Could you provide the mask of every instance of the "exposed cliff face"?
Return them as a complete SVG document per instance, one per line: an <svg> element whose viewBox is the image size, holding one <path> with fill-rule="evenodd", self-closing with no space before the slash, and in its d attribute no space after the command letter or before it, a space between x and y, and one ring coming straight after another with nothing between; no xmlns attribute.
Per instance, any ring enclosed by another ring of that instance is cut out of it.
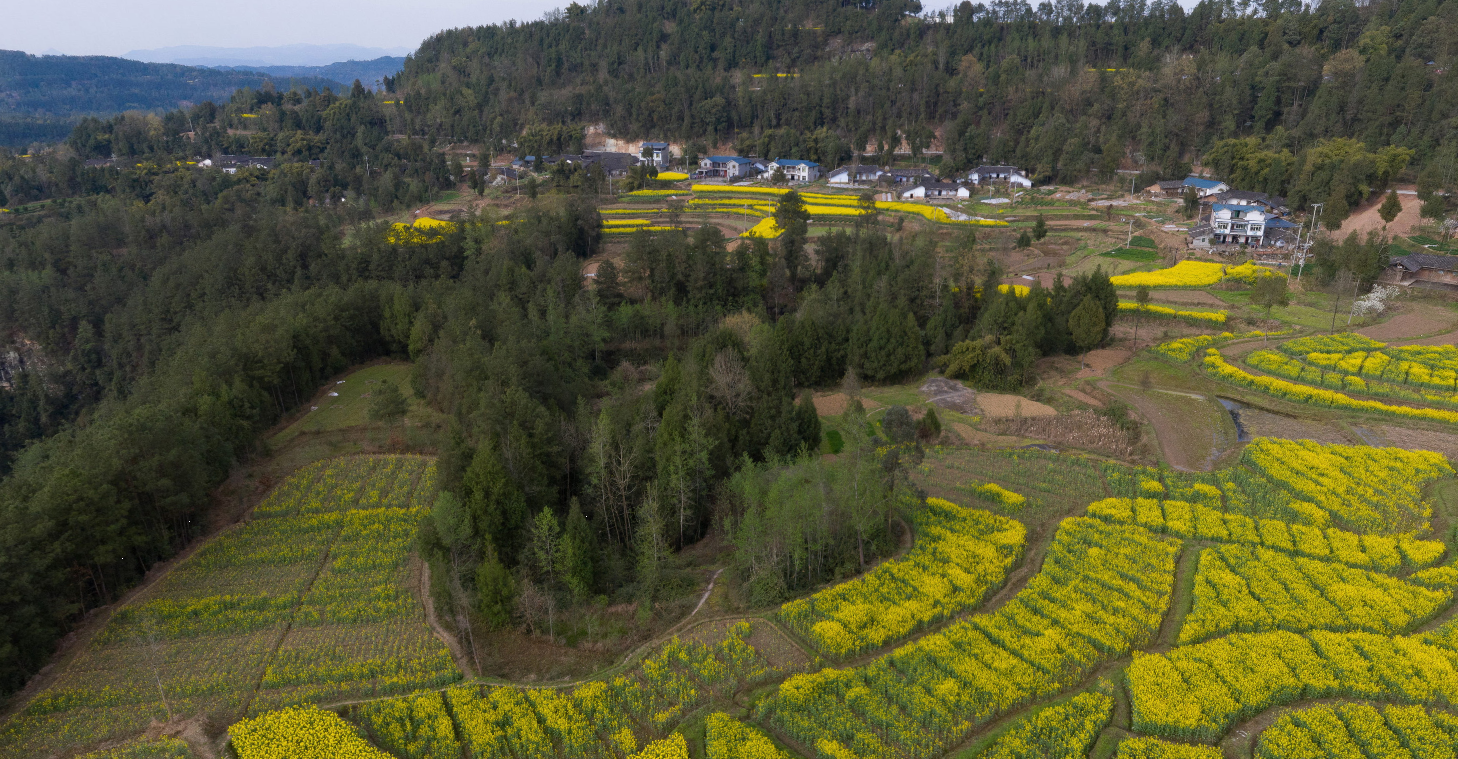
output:
<svg viewBox="0 0 1458 759"><path fill-rule="evenodd" d="M13 386L16 376L22 371L38 371L46 365L47 361L39 344L20 335L15 335L6 344L0 345L0 389L10 390Z"/></svg>

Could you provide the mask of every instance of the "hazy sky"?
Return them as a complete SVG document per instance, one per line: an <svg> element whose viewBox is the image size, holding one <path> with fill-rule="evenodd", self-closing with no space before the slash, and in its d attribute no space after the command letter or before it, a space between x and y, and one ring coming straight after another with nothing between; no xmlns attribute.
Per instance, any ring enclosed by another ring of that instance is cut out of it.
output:
<svg viewBox="0 0 1458 759"><path fill-rule="evenodd" d="M349 43L370 47L416 47L423 39L443 29L494 23L511 19L535 20L551 9L566 6L570 0L412 0L406 4L395 0L252 0L243 4L191 0L51 0L33 5L33 13L11 12L0 26L0 49L21 50L36 54L52 51L73 55L120 55L129 51L184 45L235 47ZM948 7L954 2L923 1L925 8ZM1188 8L1196 0L1181 0Z"/></svg>
<svg viewBox="0 0 1458 759"><path fill-rule="evenodd" d="M346 0L254 0L244 3L203 2L176 0L49 0L31 4L32 12L11 11L0 25L0 49L20 50L37 54L52 50L71 55L119 55L133 50L185 45L232 47L350 43L373 47L415 47L428 36L443 29L492 23L510 19L533 20L552 8L565 7L567 0Z"/></svg>

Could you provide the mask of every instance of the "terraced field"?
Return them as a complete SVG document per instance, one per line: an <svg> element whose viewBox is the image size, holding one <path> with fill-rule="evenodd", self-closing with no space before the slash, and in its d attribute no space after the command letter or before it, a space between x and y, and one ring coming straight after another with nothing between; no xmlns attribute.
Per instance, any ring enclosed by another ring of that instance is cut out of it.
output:
<svg viewBox="0 0 1458 759"><path fill-rule="evenodd" d="M301 702L327 702L368 688L360 680L335 683L328 670L297 659L298 679L249 691L251 717L230 729L238 757L391 756L401 759L469 756L501 759L987 757L1449 756L1458 731L1445 710L1458 706L1458 621L1451 619L1458 570L1445 543L1433 539L1429 487L1448 483L1453 467L1441 455L1407 451L1256 439L1234 467L1211 473L1181 473L1031 450L979 455L970 492L993 482L1024 483L1024 512L1006 515L932 499L915 514L917 542L912 551L864 576L769 613L708 622L713 634L668 639L612 675L556 690L484 683L424 682L440 670L417 674L417 693L366 699L337 709L267 708ZM307 495L322 486L341 490L354 503L392 500L368 483L400 481L377 463L368 476L285 483L259 521L323 519L343 512ZM1047 544L1026 545L1021 521L1082 497L1081 516L1060 517ZM840 664L807 658L776 666L751 641L787 636ZM293 614L296 620L315 620L308 610L314 589L331 586L326 568ZM340 631L355 622L331 619L321 611L317 620L298 629ZM346 530L336 526L340 560L351 557ZM933 470L947 490L957 469L939 465Z"/></svg>

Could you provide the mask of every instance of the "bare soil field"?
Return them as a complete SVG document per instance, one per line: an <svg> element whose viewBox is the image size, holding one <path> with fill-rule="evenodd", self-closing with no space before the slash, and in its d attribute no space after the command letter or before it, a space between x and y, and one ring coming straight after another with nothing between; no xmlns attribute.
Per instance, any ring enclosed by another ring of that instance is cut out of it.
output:
<svg viewBox="0 0 1458 759"><path fill-rule="evenodd" d="M1454 327L1455 315L1452 311L1435 305L1424 303L1411 303L1404 306L1402 311L1387 321L1358 330L1358 334L1377 340L1387 341L1407 339L1444 331Z"/></svg>
<svg viewBox="0 0 1458 759"><path fill-rule="evenodd" d="M1070 397L1082 403L1098 408L1104 408L1104 403L1093 397L1079 390L1072 388L1063 388L1063 392Z"/></svg>
<svg viewBox="0 0 1458 759"><path fill-rule="evenodd" d="M1451 460L1458 460L1458 434L1421 430L1392 426L1383 426L1374 428L1389 445L1411 450L1428 450L1442 453Z"/></svg>
<svg viewBox="0 0 1458 759"><path fill-rule="evenodd" d="M1128 361L1133 353L1127 349L1099 349L1087 352L1083 361L1086 367L1075 376L1082 378L1086 377L1105 376L1109 370Z"/></svg>
<svg viewBox="0 0 1458 759"><path fill-rule="evenodd" d="M1458 344L1458 330L1444 334L1421 339L1395 342L1395 344L1401 345L1437 346Z"/></svg>
<svg viewBox="0 0 1458 759"><path fill-rule="evenodd" d="M1061 448L1076 448L1114 457L1129 459L1135 458L1137 454L1137 441L1104 416L1090 410L1079 410L1056 417L1025 417L1020 420L1001 418L990 421L987 427L994 432L1010 433L1045 441L1053 446Z"/></svg>
<svg viewBox="0 0 1458 759"><path fill-rule="evenodd" d="M837 417L843 414L849 404L850 397L842 392L816 394L813 398L813 402L816 408L818 415L826 417ZM862 397L861 401L863 408L867 411L880 407L881 404L868 398Z"/></svg>
<svg viewBox="0 0 1458 759"><path fill-rule="evenodd" d="M1247 407L1241 411L1241 420L1248 435L1252 437L1269 437L1293 440L1311 440L1319 443L1348 445L1355 442L1333 425L1268 412L1260 409Z"/></svg>
<svg viewBox="0 0 1458 759"><path fill-rule="evenodd" d="M1388 235L1410 235L1420 221L1419 215L1421 203L1415 194L1403 194L1400 190L1398 196L1403 209L1391 224L1386 224L1378 212L1386 194L1379 194L1362 206L1345 221L1337 233L1342 237L1354 232L1362 236L1374 231L1381 233L1385 225ZM1401 189L1413 190L1412 186Z"/></svg>
<svg viewBox="0 0 1458 759"><path fill-rule="evenodd" d="M980 393L976 399L985 416L992 418L1011 418L1016 416L1029 417L1055 416L1059 413L1053 407L1020 396L990 393Z"/></svg>

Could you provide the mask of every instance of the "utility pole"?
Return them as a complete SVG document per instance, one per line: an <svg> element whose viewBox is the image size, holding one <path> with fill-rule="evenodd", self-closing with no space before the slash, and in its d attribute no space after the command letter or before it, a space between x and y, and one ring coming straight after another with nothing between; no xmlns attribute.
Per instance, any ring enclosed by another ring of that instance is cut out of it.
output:
<svg viewBox="0 0 1458 759"><path fill-rule="evenodd" d="M1323 203L1310 204L1313 210L1310 231L1307 236L1306 247L1308 250L1314 237L1314 233L1321 208L1325 205ZM1302 268L1298 271L1297 282L1299 282L1304 271L1304 267L1307 256L1307 252L1301 248L1300 233L1298 230L1297 257L1298 265Z"/></svg>

